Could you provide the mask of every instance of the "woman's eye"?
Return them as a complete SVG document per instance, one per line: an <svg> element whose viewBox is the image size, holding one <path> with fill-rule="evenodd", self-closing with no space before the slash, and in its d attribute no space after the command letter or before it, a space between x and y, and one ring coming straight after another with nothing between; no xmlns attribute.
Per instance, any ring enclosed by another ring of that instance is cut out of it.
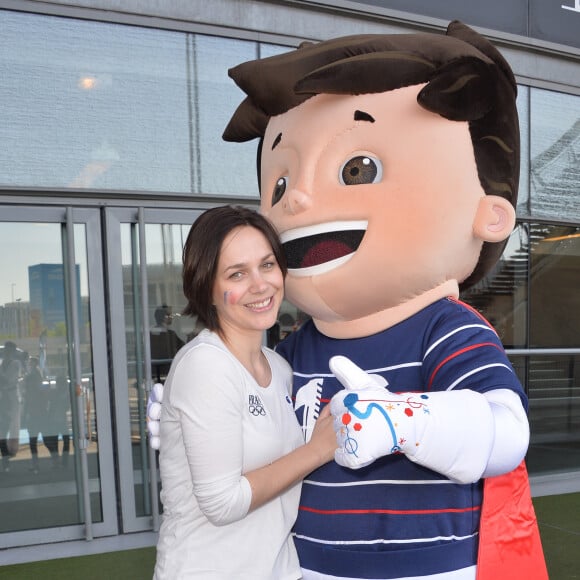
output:
<svg viewBox="0 0 580 580"><path fill-rule="evenodd" d="M274 187L272 195L272 207L279 202L283 196L286 190L287 186L287 177L283 176L278 179Z"/></svg>
<svg viewBox="0 0 580 580"><path fill-rule="evenodd" d="M339 176L340 183L344 185L354 185L376 183L382 181L382 163L377 158L365 155L361 155L351 158L342 165Z"/></svg>

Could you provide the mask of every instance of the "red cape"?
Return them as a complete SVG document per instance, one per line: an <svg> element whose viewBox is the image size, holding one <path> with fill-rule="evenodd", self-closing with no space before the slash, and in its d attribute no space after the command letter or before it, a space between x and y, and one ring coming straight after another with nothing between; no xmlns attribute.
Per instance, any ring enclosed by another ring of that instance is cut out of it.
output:
<svg viewBox="0 0 580 580"><path fill-rule="evenodd" d="M522 578L529 580L549 580L535 513L532 502L528 476L524 461L510 473L485 479L479 538L479 547L477 571L477 580L514 580Z"/></svg>

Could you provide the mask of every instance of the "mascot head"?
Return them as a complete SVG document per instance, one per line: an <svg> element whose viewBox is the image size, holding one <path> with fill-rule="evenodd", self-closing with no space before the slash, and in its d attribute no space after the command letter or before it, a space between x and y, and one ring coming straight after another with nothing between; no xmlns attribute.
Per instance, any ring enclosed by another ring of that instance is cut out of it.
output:
<svg viewBox="0 0 580 580"><path fill-rule="evenodd" d="M240 64L229 73L246 95L224 132L224 139L239 142L259 138L258 165L262 211L280 232L288 260L287 298L310 315L323 333L339 338L365 335L391 326L443 296L456 294L481 279L497 261L514 226L519 170L519 138L515 78L503 57L485 38L460 22L451 22L445 34L410 34L350 36L318 43L306 43L288 53Z"/></svg>

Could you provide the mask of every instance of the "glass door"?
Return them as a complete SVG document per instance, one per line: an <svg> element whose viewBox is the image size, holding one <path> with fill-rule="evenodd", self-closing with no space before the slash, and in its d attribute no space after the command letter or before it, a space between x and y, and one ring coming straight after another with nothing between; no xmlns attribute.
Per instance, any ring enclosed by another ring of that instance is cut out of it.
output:
<svg viewBox="0 0 580 580"><path fill-rule="evenodd" d="M0 348L0 548L70 539L85 539L117 533L117 526L108 380L99 210L37 207L2 207L0 222Z"/></svg>
<svg viewBox="0 0 580 580"><path fill-rule="evenodd" d="M154 383L164 381L173 357L179 348L199 331L195 320L181 315L185 302L181 285L182 249L191 225L201 212L193 210L176 210L107 208L105 215L107 243L107 262L113 367L115 390L115 401L123 531L130 532L157 528L161 507L158 500L159 482L157 467L157 454L148 447L146 427L146 404L149 391Z"/></svg>

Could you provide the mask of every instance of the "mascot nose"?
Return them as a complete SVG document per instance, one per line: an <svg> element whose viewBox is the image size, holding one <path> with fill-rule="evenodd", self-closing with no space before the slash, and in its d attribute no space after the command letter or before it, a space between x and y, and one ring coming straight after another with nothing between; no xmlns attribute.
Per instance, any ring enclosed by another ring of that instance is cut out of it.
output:
<svg viewBox="0 0 580 580"><path fill-rule="evenodd" d="M298 214L309 209L312 205L312 199L310 195L301 190L293 188L285 195L283 202L283 208L285 212L294 215Z"/></svg>

